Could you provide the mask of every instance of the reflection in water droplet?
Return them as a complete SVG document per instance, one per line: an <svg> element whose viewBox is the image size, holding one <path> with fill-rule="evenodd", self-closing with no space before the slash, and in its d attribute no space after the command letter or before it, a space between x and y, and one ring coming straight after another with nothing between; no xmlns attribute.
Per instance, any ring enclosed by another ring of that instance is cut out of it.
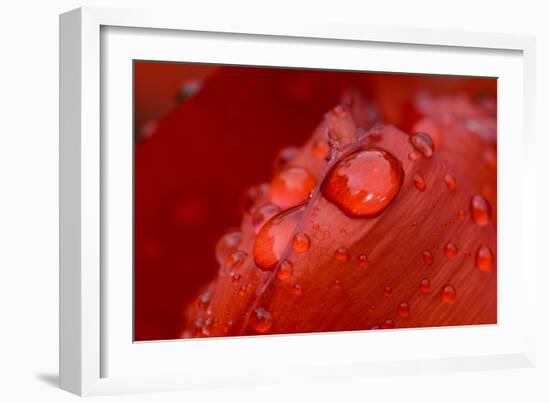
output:
<svg viewBox="0 0 550 403"><path fill-rule="evenodd" d="M420 283L419 287L421 292L421 293L426 294L430 292L431 288L430 281L427 279L423 279Z"/></svg>
<svg viewBox="0 0 550 403"><path fill-rule="evenodd" d="M451 285L447 285L442 288L442 289L440 297L442 302L447 304L451 304L455 301L456 297L456 292L453 286Z"/></svg>
<svg viewBox="0 0 550 403"><path fill-rule="evenodd" d="M433 257L431 253L428 251L424 251L422 255L422 258L425 265L432 265L433 261Z"/></svg>
<svg viewBox="0 0 550 403"><path fill-rule="evenodd" d="M241 231L237 230L233 230L224 234L218 241L215 248L216 259L220 265L224 264L229 254L235 252L238 248L242 240L242 235Z"/></svg>
<svg viewBox="0 0 550 403"><path fill-rule="evenodd" d="M269 196L272 203L279 207L284 208L293 207L307 200L310 192L316 184L315 178L304 168L290 166L279 170L271 181L269 191Z"/></svg>
<svg viewBox="0 0 550 403"><path fill-rule="evenodd" d="M367 255L363 254L362 254L357 257L357 263L360 267L364 267L368 266L368 259Z"/></svg>
<svg viewBox="0 0 550 403"><path fill-rule="evenodd" d="M444 180L448 189L451 191L457 190L456 189L456 185L457 187L456 180L453 175L451 175L447 173L444 177Z"/></svg>
<svg viewBox="0 0 550 403"><path fill-rule="evenodd" d="M403 179L403 172L400 162L386 151L375 148L360 150L344 158L334 166L326 177L321 188L323 196L333 203L348 216L355 217L371 217L380 214L389 206L400 190Z"/></svg>
<svg viewBox="0 0 550 403"><path fill-rule="evenodd" d="M470 206L471 210L472 218L475 223L480 226L484 226L487 225L490 219L490 208L488 203L481 195L476 195L472 197Z"/></svg>
<svg viewBox="0 0 550 403"><path fill-rule="evenodd" d="M456 245L452 242L448 242L445 246L445 253L448 259L452 260L456 258L458 253L458 249Z"/></svg>
<svg viewBox="0 0 550 403"><path fill-rule="evenodd" d="M248 255L243 251L239 250L236 251L227 256L226 264L229 269L236 269L240 268L246 259Z"/></svg>
<svg viewBox="0 0 550 403"><path fill-rule="evenodd" d="M295 208L283 211L276 215L266 222L256 237L254 245L254 259L257 266L263 270L273 270L280 260L282 255L288 246L298 223L302 219L305 209L304 205Z"/></svg>
<svg viewBox="0 0 550 403"><path fill-rule="evenodd" d="M433 142L431 137L426 133L422 132L418 132L410 136L410 141L413 146L423 155L427 158L430 158L433 154Z"/></svg>
<svg viewBox="0 0 550 403"><path fill-rule="evenodd" d="M483 245L478 248L476 255L476 265L479 270L483 272L491 272L493 265L493 254L490 248L484 245Z"/></svg>
<svg viewBox="0 0 550 403"><path fill-rule="evenodd" d="M281 280L285 280L289 278L292 275L293 271L293 265L290 261L286 260L281 263L281 264L278 270L277 275L278 279Z"/></svg>
<svg viewBox="0 0 550 403"><path fill-rule="evenodd" d="M273 323L273 319L271 313L261 307L254 310L251 320L252 325L254 330L258 333L262 334L268 332L271 328Z"/></svg>
<svg viewBox="0 0 550 403"><path fill-rule="evenodd" d="M422 192L426 189L426 185L425 182L421 176L417 174L415 174L414 177L414 182L415 186L418 190Z"/></svg>
<svg viewBox="0 0 550 403"><path fill-rule="evenodd" d="M343 262L347 262L349 259L349 254L346 248L344 247L339 247L335 252L335 258L339 261Z"/></svg>
<svg viewBox="0 0 550 403"><path fill-rule="evenodd" d="M409 304L406 302L402 302L399 306L398 310L398 314L402 317L406 317L409 316L410 308L409 309Z"/></svg>
<svg viewBox="0 0 550 403"><path fill-rule="evenodd" d="M310 247L311 242L309 236L305 233L302 232L295 235L292 242L292 248L297 252L302 253L307 251Z"/></svg>

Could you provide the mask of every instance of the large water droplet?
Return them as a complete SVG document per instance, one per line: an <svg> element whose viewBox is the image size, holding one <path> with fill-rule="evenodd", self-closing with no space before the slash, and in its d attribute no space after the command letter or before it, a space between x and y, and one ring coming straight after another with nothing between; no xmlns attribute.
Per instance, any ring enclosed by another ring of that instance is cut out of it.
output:
<svg viewBox="0 0 550 403"><path fill-rule="evenodd" d="M254 229L256 233L262 228L265 223L280 211L278 207L272 204L266 204L253 211L251 216Z"/></svg>
<svg viewBox="0 0 550 403"><path fill-rule="evenodd" d="M487 201L480 195L476 195L472 197L470 206L472 218L475 223L480 226L484 226L487 225L490 219L490 207Z"/></svg>
<svg viewBox="0 0 550 403"><path fill-rule="evenodd" d="M335 256L336 260L343 262L347 262L349 259L349 254L347 248L343 247L339 247L335 252Z"/></svg>
<svg viewBox="0 0 550 403"><path fill-rule="evenodd" d="M420 175L416 174L415 173L413 180L414 178L414 183L416 188L420 191L422 192L426 189L426 185L424 180Z"/></svg>
<svg viewBox="0 0 550 403"><path fill-rule="evenodd" d="M440 297L442 302L447 304L451 304L455 301L456 297L456 293L455 288L451 285L447 285L442 288L442 289Z"/></svg>
<svg viewBox="0 0 550 403"><path fill-rule="evenodd" d="M458 249L456 245L452 242L448 242L445 246L445 253L448 259L452 260L456 258L458 253Z"/></svg>
<svg viewBox="0 0 550 403"><path fill-rule="evenodd" d="M422 132L418 132L410 136L410 141L413 146L423 155L427 158L430 158L433 154L433 142L431 137L426 133Z"/></svg>
<svg viewBox="0 0 550 403"><path fill-rule="evenodd" d="M287 279L292 275L293 271L293 265L290 261L286 260L284 260L281 264L279 268L277 273L277 277L278 279L283 281Z"/></svg>
<svg viewBox="0 0 550 403"><path fill-rule="evenodd" d="M309 237L306 233L302 232L295 235L292 242L292 247L294 251L301 253L305 252L310 249L311 241Z"/></svg>
<svg viewBox="0 0 550 403"><path fill-rule="evenodd" d="M476 265L479 270L483 272L491 272L493 265L493 254L490 248L484 245L483 245L478 248L476 255Z"/></svg>
<svg viewBox="0 0 550 403"><path fill-rule="evenodd" d="M269 196L272 203L281 208L287 208L295 206L307 200L310 192L316 184L316 180L305 168L299 167L291 166L279 170L270 183Z"/></svg>
<svg viewBox="0 0 550 403"><path fill-rule="evenodd" d="M255 331L262 334L268 332L271 328L273 323L273 319L271 313L264 308L261 307L254 310L251 320L252 326Z"/></svg>
<svg viewBox="0 0 550 403"><path fill-rule="evenodd" d="M216 259L220 265L224 264L229 254L237 250L241 242L243 237L241 231L237 230L233 230L224 234L218 241L215 248Z"/></svg>
<svg viewBox="0 0 550 403"><path fill-rule="evenodd" d="M331 170L323 182L321 190L323 195L347 215L353 217L371 217L382 213L394 199L400 190L403 180L403 172L400 162L386 151L374 148L357 151L338 162Z"/></svg>
<svg viewBox="0 0 550 403"><path fill-rule="evenodd" d="M407 302L403 302L399 305L398 309L398 313L401 317L405 317L409 316L410 310L409 305Z"/></svg>
<svg viewBox="0 0 550 403"><path fill-rule="evenodd" d="M266 222L256 237L254 245L254 259L256 264L260 269L268 271L274 270L286 248L288 247L297 225L302 218L306 207L302 205L295 208L283 211L276 215Z"/></svg>

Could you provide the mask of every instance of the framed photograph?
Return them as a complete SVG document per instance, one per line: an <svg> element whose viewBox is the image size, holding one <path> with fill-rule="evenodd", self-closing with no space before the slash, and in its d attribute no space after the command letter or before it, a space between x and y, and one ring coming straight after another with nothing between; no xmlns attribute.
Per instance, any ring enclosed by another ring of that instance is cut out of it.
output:
<svg viewBox="0 0 550 403"><path fill-rule="evenodd" d="M384 372L390 374L527 367L535 364L533 308L536 273L534 231L536 221L533 195L534 161L528 157L533 151L534 39L527 36L369 27L309 22L219 21L159 12L86 8L64 13L60 19L60 203L60 382L63 389L85 395L255 384L276 380L338 378Z"/></svg>

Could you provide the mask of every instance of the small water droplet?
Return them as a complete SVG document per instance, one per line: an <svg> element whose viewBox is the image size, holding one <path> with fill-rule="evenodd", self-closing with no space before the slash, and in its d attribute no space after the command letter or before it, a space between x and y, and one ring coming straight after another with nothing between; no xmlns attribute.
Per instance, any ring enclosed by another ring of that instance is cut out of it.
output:
<svg viewBox="0 0 550 403"><path fill-rule="evenodd" d="M319 232L320 228L319 224L313 224L312 227L312 232L317 233Z"/></svg>
<svg viewBox="0 0 550 403"><path fill-rule="evenodd" d="M311 243L309 236L305 233L302 232L295 235L292 242L292 247L294 251L301 253L308 251L310 247Z"/></svg>
<svg viewBox="0 0 550 403"><path fill-rule="evenodd" d="M457 216L458 220L463 221L465 218L465 214L464 210L459 210L457 214Z"/></svg>
<svg viewBox="0 0 550 403"><path fill-rule="evenodd" d="M414 161L416 161L420 159L421 158L421 154L415 151L411 151L408 155L409 160Z"/></svg>
<svg viewBox="0 0 550 403"><path fill-rule="evenodd" d="M397 195L401 188L404 174L400 163L395 157L383 150L376 148L360 150L344 158L333 167L326 177L321 188L323 196L334 204L347 215L353 217L372 217L380 214L387 208Z"/></svg>
<svg viewBox="0 0 550 403"><path fill-rule="evenodd" d="M286 260L281 263L277 273L277 278L280 280L285 280L289 278L292 275L293 271L293 265L290 261Z"/></svg>
<svg viewBox="0 0 550 403"><path fill-rule="evenodd" d="M488 203L483 197L479 195L474 195L471 200L471 211L473 222L480 226L484 226L487 225L490 219L490 208Z"/></svg>
<svg viewBox="0 0 550 403"><path fill-rule="evenodd" d="M240 296L244 296L246 293L248 289L246 285L244 285L244 284L240 286L238 293Z"/></svg>
<svg viewBox="0 0 550 403"><path fill-rule="evenodd" d="M432 265L433 263L433 258L432 254L428 251L424 251L422 255L422 258L425 265Z"/></svg>
<svg viewBox="0 0 550 403"><path fill-rule="evenodd" d="M392 296L393 292L393 290L391 286L386 286L384 289L384 297L388 298Z"/></svg>
<svg viewBox="0 0 550 403"><path fill-rule="evenodd" d="M493 147L487 147L483 153L483 159L486 165L492 169L496 169L497 163L497 156L496 149Z"/></svg>
<svg viewBox="0 0 550 403"><path fill-rule="evenodd" d="M300 284L295 284L292 291L294 295L298 296L302 295L302 288Z"/></svg>
<svg viewBox="0 0 550 403"><path fill-rule="evenodd" d="M448 242L445 246L445 253L448 259L452 260L456 258L458 253L458 249L456 245L452 242Z"/></svg>
<svg viewBox="0 0 550 403"><path fill-rule="evenodd" d="M273 323L273 319L271 313L264 308L260 307L260 308L255 309L251 319L252 325L254 330L258 333L263 334L267 332L271 329Z"/></svg>
<svg viewBox="0 0 550 403"><path fill-rule="evenodd" d="M409 316L410 308L409 309L409 305L407 302L403 302L399 305L398 309L398 313L401 317L405 317Z"/></svg>
<svg viewBox="0 0 550 403"><path fill-rule="evenodd" d="M232 272L231 275L231 281L233 285L235 285L239 283L241 278L241 274L240 274L236 272Z"/></svg>
<svg viewBox="0 0 550 403"><path fill-rule="evenodd" d="M329 146L328 141L324 140L319 140L315 142L314 143L312 147L312 152L315 157L316 158L320 160L325 160L328 154L329 150Z"/></svg>
<svg viewBox="0 0 550 403"><path fill-rule="evenodd" d="M331 235L330 231L327 230L323 232L322 239L324 240L328 240L331 236Z"/></svg>
<svg viewBox="0 0 550 403"><path fill-rule="evenodd" d="M241 231L237 230L233 230L224 234L218 241L216 245L215 250L216 258L220 265L224 264L229 254L235 252L238 248L242 240L242 235Z"/></svg>
<svg viewBox="0 0 550 403"><path fill-rule="evenodd" d="M371 326L370 330L379 330L381 329L380 325L375 325Z"/></svg>
<svg viewBox="0 0 550 403"><path fill-rule="evenodd" d="M243 251L239 250L236 251L227 256L226 264L229 269L236 269L240 268L246 259L248 255Z"/></svg>
<svg viewBox="0 0 550 403"><path fill-rule="evenodd" d="M266 204L253 211L251 217L253 226L256 233L263 227L265 223L275 215L280 212L280 209L276 206L272 204Z"/></svg>
<svg viewBox="0 0 550 403"><path fill-rule="evenodd" d="M357 260L357 264L361 267L367 267L369 262L368 263L368 258L366 254L362 254L358 256L356 260Z"/></svg>
<svg viewBox="0 0 550 403"><path fill-rule="evenodd" d="M348 234L346 230L344 229L342 229L339 231L340 235L345 236L349 235Z"/></svg>
<svg viewBox="0 0 550 403"><path fill-rule="evenodd" d="M451 304L455 301L456 297L456 293L455 288L451 285L447 285L442 288L441 295L440 294L442 303Z"/></svg>
<svg viewBox="0 0 550 403"><path fill-rule="evenodd" d="M343 285L341 281L339 280L335 280L335 287L337 290L341 290L343 289Z"/></svg>
<svg viewBox="0 0 550 403"><path fill-rule="evenodd" d="M244 212L249 212L254 205L261 200L263 200L267 197L269 190L269 185L266 183L262 183L262 184L255 186L250 187L244 194L241 200L241 205Z"/></svg>
<svg viewBox="0 0 550 403"><path fill-rule="evenodd" d="M388 319L386 320L385 320L382 326L383 329L390 329L394 328L394 324L393 320L389 319Z"/></svg>
<svg viewBox="0 0 550 403"><path fill-rule="evenodd" d="M483 245L478 248L476 255L476 265L479 270L483 272L491 272L493 265L493 254L490 248L484 245Z"/></svg>
<svg viewBox="0 0 550 403"><path fill-rule="evenodd" d="M432 138L426 133L422 132L418 132L410 136L410 141L413 146L423 155L427 158L430 158L433 154L433 150L434 150Z"/></svg>
<svg viewBox="0 0 550 403"><path fill-rule="evenodd" d="M278 263L287 247L295 230L297 225L302 219L305 210L305 206L300 206L295 208L283 211L279 213L266 222L256 237L254 245L254 259L257 266L261 269L267 271L273 270Z"/></svg>
<svg viewBox="0 0 550 403"><path fill-rule="evenodd" d="M293 207L307 200L310 192L316 184L316 180L304 167L289 166L282 169L277 172L270 184L269 193L270 201L277 206L283 208Z"/></svg>
<svg viewBox="0 0 550 403"><path fill-rule="evenodd" d="M208 289L205 291L197 297L196 302L196 307L200 309L207 307L210 302L212 295L211 289Z"/></svg>
<svg viewBox="0 0 550 403"><path fill-rule="evenodd" d="M343 262L347 262L349 259L349 254L347 248L343 247L339 247L335 252L335 258L339 261Z"/></svg>
<svg viewBox="0 0 550 403"><path fill-rule="evenodd" d="M294 147L290 146L292 147L288 147L281 149L275 158L273 164L274 170L276 170L289 163L294 157L297 153L298 151L298 147Z"/></svg>
<svg viewBox="0 0 550 403"><path fill-rule="evenodd" d="M457 190L456 189L457 186L455 177L447 173L444 177L444 180L448 189L451 191Z"/></svg>
<svg viewBox="0 0 550 403"><path fill-rule="evenodd" d="M233 320L229 320L224 324L223 329L223 333L225 334L229 333L230 330L233 325Z"/></svg>
<svg viewBox="0 0 550 403"><path fill-rule="evenodd" d="M418 190L422 192L426 189L426 185L424 180L420 175L416 174L414 176L414 182L415 186Z"/></svg>
<svg viewBox="0 0 550 403"><path fill-rule="evenodd" d="M425 294L429 293L431 289L431 285L429 280L427 279L423 279L420 283L419 287L421 292L421 293Z"/></svg>

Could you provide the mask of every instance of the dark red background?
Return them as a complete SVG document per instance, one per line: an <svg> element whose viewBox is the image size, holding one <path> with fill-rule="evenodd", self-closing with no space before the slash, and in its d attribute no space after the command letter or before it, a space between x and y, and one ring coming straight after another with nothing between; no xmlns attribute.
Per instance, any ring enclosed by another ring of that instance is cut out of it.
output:
<svg viewBox="0 0 550 403"><path fill-rule="evenodd" d="M270 179L274 157L281 148L293 145L298 146L307 139L326 111L338 103L344 91L351 89L361 92L367 100L374 100L380 107L384 119L406 130L410 120L407 115L409 98L419 90L441 93L466 92L473 96L496 94L496 80L437 76L428 76L224 66L146 62L134 63L135 185L135 340L156 340L177 338L183 326L182 309L217 272L214 249L217 239L229 228L239 226L243 193L250 186ZM183 100L178 94L183 86L191 81L203 85L197 93Z"/></svg>

